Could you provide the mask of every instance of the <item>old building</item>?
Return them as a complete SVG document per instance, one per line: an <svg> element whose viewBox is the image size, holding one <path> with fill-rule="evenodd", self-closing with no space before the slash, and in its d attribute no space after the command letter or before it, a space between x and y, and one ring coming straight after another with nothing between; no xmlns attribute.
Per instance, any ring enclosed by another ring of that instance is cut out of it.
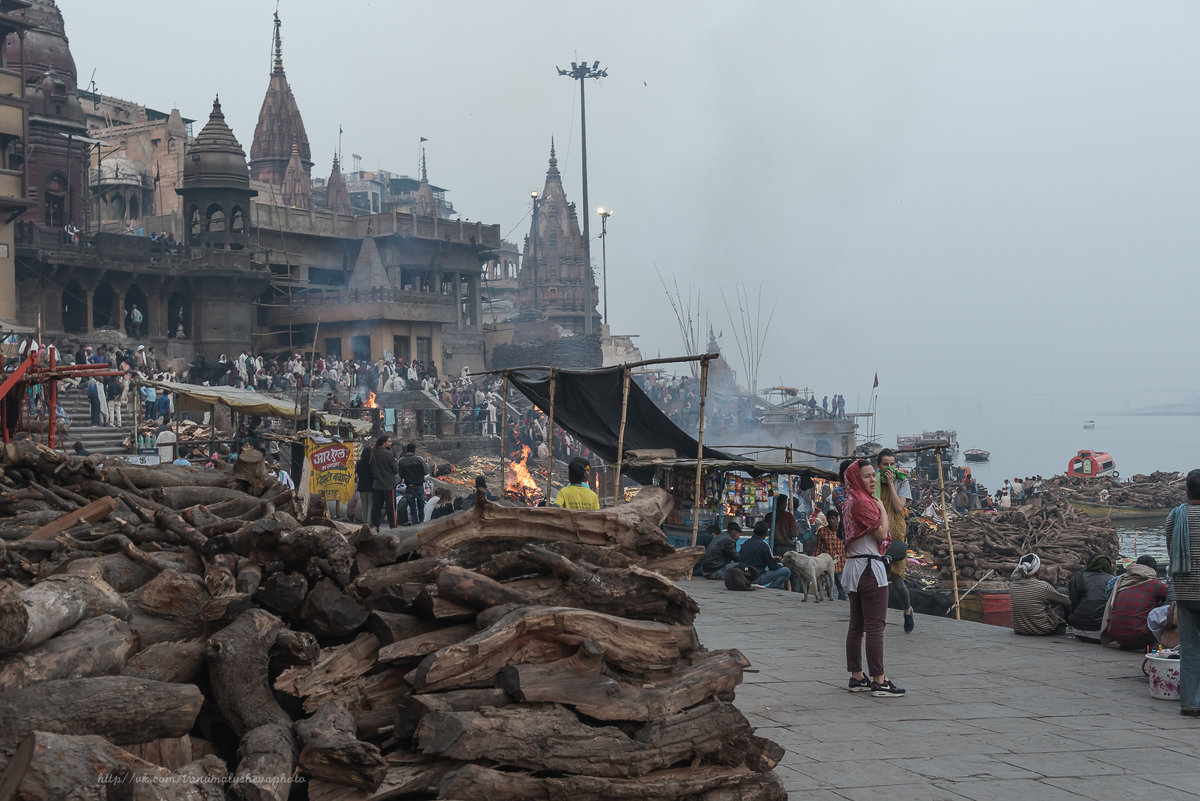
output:
<svg viewBox="0 0 1200 801"><path fill-rule="evenodd" d="M0 36L12 42L12 46L0 48L0 324L16 322L17 308L14 233L14 220L33 205L26 197L24 143L28 105L25 98L25 78L23 68L23 38L28 26L19 13L30 5L20 0L0 0Z"/></svg>
<svg viewBox="0 0 1200 801"><path fill-rule="evenodd" d="M267 90L261 107L250 150L251 180L267 184L278 193L278 201L270 190L261 193L266 202L279 202L286 206L302 209L313 208L311 172L313 165L310 145L301 114L285 74L282 57L281 22L277 11L274 20L274 59Z"/></svg>

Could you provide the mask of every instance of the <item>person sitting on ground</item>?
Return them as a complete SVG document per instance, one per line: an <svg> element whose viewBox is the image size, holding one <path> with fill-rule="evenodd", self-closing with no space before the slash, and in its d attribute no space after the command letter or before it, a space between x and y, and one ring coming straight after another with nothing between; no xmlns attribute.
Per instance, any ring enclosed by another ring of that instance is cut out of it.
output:
<svg viewBox="0 0 1200 801"><path fill-rule="evenodd" d="M774 507L774 553L777 557L797 545L798 528L796 518L788 509L788 495L776 495Z"/></svg>
<svg viewBox="0 0 1200 801"><path fill-rule="evenodd" d="M426 519L433 520L453 514L454 510L450 490L441 488L436 491L434 498L436 504Z"/></svg>
<svg viewBox="0 0 1200 801"><path fill-rule="evenodd" d="M475 478L474 485L476 490L462 500L461 509L469 509L474 506L477 494L480 489L484 491L486 500L492 502L496 500L492 493L487 488L486 476L480 475Z"/></svg>
<svg viewBox="0 0 1200 801"><path fill-rule="evenodd" d="M770 546L765 541L770 529L769 523L765 520L760 520L755 524L751 538L741 546L739 558L740 563L748 565L758 571L759 575L754 583L768 588L787 589L790 583L791 570L777 561L772 554Z"/></svg>
<svg viewBox="0 0 1200 801"><path fill-rule="evenodd" d="M738 563L738 556L735 538L741 534L741 528L739 524L733 521L729 521L724 532L719 531L719 524L714 522L710 525L709 532L713 535L699 564L699 571L705 578L719 580L723 579L726 569Z"/></svg>
<svg viewBox="0 0 1200 801"><path fill-rule="evenodd" d="M1070 598L1057 591L1047 582L1036 577L1042 567L1040 557L1032 553L1021 557L1011 576L1010 593L1012 623L1015 634L1041 636L1065 632L1066 610L1070 608Z"/></svg>
<svg viewBox="0 0 1200 801"><path fill-rule="evenodd" d="M580 457L576 457L568 464L568 473L569 485L560 490L554 501L555 506L575 510L596 510L600 509L598 496L586 483L587 479L588 463Z"/></svg>
<svg viewBox="0 0 1200 801"><path fill-rule="evenodd" d="M1105 643L1114 642L1122 649L1140 650L1157 642L1158 638L1149 627L1148 616L1151 611L1167 602L1168 585L1157 577L1157 561L1152 556L1143 555L1133 564L1129 565L1124 574L1116 578L1104 609L1101 631L1101 641Z"/></svg>
<svg viewBox="0 0 1200 801"><path fill-rule="evenodd" d="M1067 632L1082 641L1097 643L1101 641L1102 622L1105 615L1108 585L1113 573L1113 567L1110 557L1100 554L1095 554L1089 559L1083 572L1074 574L1068 583L1067 588L1071 604L1069 615Z"/></svg>

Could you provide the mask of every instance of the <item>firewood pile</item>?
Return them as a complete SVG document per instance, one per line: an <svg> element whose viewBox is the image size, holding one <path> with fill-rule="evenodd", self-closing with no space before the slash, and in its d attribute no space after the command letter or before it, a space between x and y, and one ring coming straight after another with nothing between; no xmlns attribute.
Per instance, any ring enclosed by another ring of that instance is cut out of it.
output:
<svg viewBox="0 0 1200 801"><path fill-rule="evenodd" d="M1186 501L1186 478L1183 474L1175 472L1156 471L1149 474L1138 474L1125 481L1109 476L1090 478L1075 476L1056 476L1046 480L1045 486L1051 497L1069 501L1075 501L1119 507L1143 509L1168 509ZM1107 500L1101 500L1101 490L1108 490Z"/></svg>
<svg viewBox="0 0 1200 801"><path fill-rule="evenodd" d="M213 427L192 421L182 420L170 425L170 431L178 431L178 442L182 444L194 443L206 446L214 437ZM138 428L138 434L153 442L160 426L159 422L140 422ZM132 433L123 440L123 445L132 452L134 443Z"/></svg>
<svg viewBox="0 0 1200 801"><path fill-rule="evenodd" d="M996 571L992 579L1007 580L1020 557L1031 552L1038 554L1049 577L1057 571L1060 581L1065 581L1069 575L1081 570L1093 553L1105 554L1115 559L1120 548L1116 528L1110 521L1088 516L1065 504L1017 507L1007 512L969 515L950 522L959 579L982 579L989 569ZM930 550L937 559L943 586L948 586L951 576L949 549L943 540L931 540Z"/></svg>
<svg viewBox="0 0 1200 801"><path fill-rule="evenodd" d="M291 494L265 473L259 453L246 450L233 468L140 467L70 456L24 441L4 447L0 506L0 722L0 799L290 799L374 801L398 798L495 799L785 799L775 768L784 751L755 732L731 701L748 662L738 651L706 651L692 624L699 607L674 581L688 573L704 549L674 550L659 529L672 501L652 487L629 504L600 512L515 508L478 501L471 510L393 536L331 521L317 502L300 517Z"/></svg>

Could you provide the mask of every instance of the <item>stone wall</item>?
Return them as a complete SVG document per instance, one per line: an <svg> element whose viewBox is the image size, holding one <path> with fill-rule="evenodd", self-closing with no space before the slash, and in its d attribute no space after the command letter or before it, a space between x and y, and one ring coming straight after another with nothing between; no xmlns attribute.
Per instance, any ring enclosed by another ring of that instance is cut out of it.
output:
<svg viewBox="0 0 1200 801"><path fill-rule="evenodd" d="M527 344L497 345L492 354L492 369L531 366L552 366L569 370L579 370L596 369L602 366L601 338L595 335L588 337L578 335L539 343Z"/></svg>

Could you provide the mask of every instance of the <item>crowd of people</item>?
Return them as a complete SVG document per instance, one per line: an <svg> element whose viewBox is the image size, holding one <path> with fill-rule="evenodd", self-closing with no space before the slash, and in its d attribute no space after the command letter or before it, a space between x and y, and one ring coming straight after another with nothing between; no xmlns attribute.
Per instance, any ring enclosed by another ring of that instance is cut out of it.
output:
<svg viewBox="0 0 1200 801"><path fill-rule="evenodd" d="M1160 566L1155 558L1144 554L1118 575L1111 555L1095 554L1088 561L1083 571L1072 576L1064 591L1043 578L1041 560L1035 552L1022 556L1011 575L1010 592L1013 631L1019 635L1040 636L1066 633L1082 641L1141 651L1157 644L1180 647L1180 709L1182 715L1200 717L1200 537L1195 532L1200 533L1200 470L1191 470L1186 479L1187 502L1173 509L1164 524L1169 556L1167 580L1160 578Z"/></svg>
<svg viewBox="0 0 1200 801"><path fill-rule="evenodd" d="M698 427L700 402L700 380L690 375L676 376L648 373L634 373L633 378L638 385L672 421L688 432ZM709 391L705 399L706 429L715 432L757 423L759 413L751 399L742 395L728 395ZM819 404L815 395L788 401L787 405L796 407L798 414L805 419L838 419L846 417L844 396L839 394L831 396L825 395Z"/></svg>

